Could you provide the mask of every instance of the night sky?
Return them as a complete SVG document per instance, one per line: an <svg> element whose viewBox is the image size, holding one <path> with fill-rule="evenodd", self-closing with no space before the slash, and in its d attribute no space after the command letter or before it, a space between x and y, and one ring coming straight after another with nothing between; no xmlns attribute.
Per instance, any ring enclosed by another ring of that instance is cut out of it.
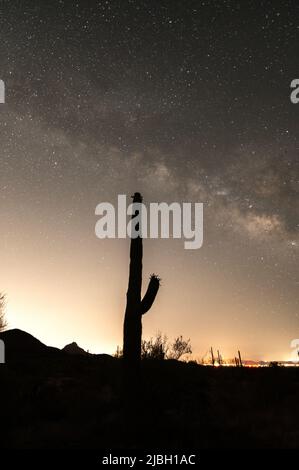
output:
<svg viewBox="0 0 299 470"><path fill-rule="evenodd" d="M183 240L145 240L144 245L144 284L152 271L162 277L162 286L153 309L143 319L143 334L147 339L159 330L171 337L181 334L192 341L194 357L201 358L212 344L227 357L233 357L239 348L246 359L287 359L291 356L290 341L299 336L298 284L299 106L290 102L290 82L299 76L299 7L296 1L94 1L31 2L3 1L0 8L0 77L6 84L6 103L0 105L0 163L1 257L0 290L7 293L7 313L9 326L24 329L48 344L61 347L72 341L93 352L113 352L122 341L122 325L128 276L129 240L98 240L95 235L95 206L102 201L116 202L118 194L142 193L146 202L204 202L204 244L200 250L184 250Z"/></svg>

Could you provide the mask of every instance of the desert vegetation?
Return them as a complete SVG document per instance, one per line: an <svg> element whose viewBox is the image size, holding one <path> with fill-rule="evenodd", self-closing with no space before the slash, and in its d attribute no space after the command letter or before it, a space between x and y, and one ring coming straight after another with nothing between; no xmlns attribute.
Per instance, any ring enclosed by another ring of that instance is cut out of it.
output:
<svg viewBox="0 0 299 470"><path fill-rule="evenodd" d="M5 314L5 307L6 303L5 299L5 295L0 293L0 332L4 330L6 328L7 324Z"/></svg>

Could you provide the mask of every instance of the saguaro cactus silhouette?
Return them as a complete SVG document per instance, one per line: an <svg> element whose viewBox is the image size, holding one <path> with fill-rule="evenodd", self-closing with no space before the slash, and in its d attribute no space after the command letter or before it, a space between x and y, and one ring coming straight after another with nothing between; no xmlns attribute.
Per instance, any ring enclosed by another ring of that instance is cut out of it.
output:
<svg viewBox="0 0 299 470"><path fill-rule="evenodd" d="M158 291L160 283L159 277L154 274L151 275L148 287L143 299L141 299L142 277L142 267L143 247L141 233L135 238L131 238L130 255L129 280L127 294L127 299L124 323L123 356L125 362L132 371L138 370L141 357L142 318L142 315L149 311L154 301ZM133 197L133 203L142 203L142 197L140 193L135 193ZM132 214L132 219L138 215L141 206ZM139 231L139 224L136 224L136 230Z"/></svg>

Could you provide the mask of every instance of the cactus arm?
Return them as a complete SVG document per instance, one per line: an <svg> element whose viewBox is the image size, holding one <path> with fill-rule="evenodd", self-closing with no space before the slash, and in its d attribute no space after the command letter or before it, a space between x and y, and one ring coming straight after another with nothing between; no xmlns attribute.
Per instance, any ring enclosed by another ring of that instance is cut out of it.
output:
<svg viewBox="0 0 299 470"><path fill-rule="evenodd" d="M140 305L140 309L141 315L147 313L152 306L153 304L159 289L160 284L160 280L159 277L153 274L154 275L151 275L149 284L146 293L143 298Z"/></svg>

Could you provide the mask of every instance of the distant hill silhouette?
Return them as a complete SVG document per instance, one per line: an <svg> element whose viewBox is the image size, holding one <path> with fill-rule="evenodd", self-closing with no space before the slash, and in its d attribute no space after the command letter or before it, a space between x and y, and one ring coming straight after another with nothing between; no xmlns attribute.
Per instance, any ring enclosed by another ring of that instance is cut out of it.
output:
<svg viewBox="0 0 299 470"><path fill-rule="evenodd" d="M61 357L66 355L83 356L90 357L90 358L106 360L112 359L112 356L105 354L92 354L86 351L75 342L70 343L61 349L46 345L32 335L20 329L11 329L0 333L0 338L5 342L5 351L6 361L9 359L22 358L26 358L26 356L33 356L33 355L42 357L50 355L60 355Z"/></svg>
<svg viewBox="0 0 299 470"><path fill-rule="evenodd" d="M0 333L0 339L4 340L5 346L6 358L8 358L12 355L14 356L20 354L23 356L26 355L41 355L57 353L61 352L58 348L52 347L47 346L30 334L22 330L18 329L12 329Z"/></svg>
<svg viewBox="0 0 299 470"><path fill-rule="evenodd" d="M69 354L80 355L85 355L90 354L83 349L84 348L79 347L77 343L76 342L72 342L64 347L62 350L63 351Z"/></svg>

